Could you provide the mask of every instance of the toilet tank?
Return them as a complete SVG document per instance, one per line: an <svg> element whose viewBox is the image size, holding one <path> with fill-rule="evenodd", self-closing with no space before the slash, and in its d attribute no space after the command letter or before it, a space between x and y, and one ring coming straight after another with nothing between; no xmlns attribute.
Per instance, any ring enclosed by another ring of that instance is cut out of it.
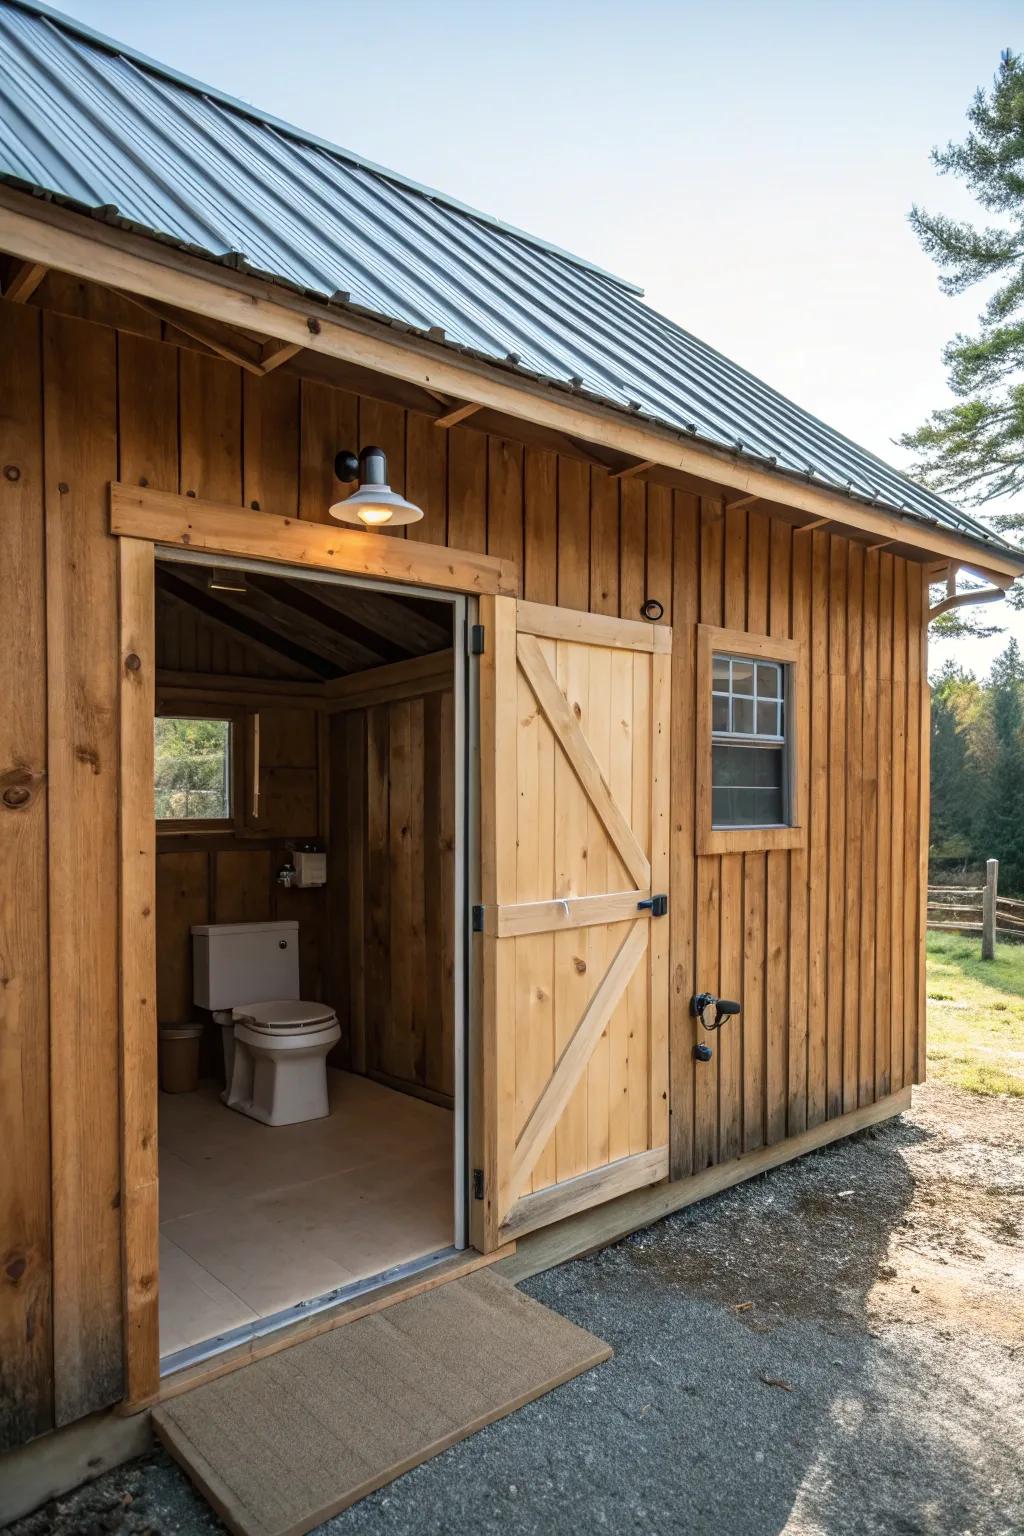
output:
<svg viewBox="0 0 1024 1536"><path fill-rule="evenodd" d="M298 924L295 920L282 922L195 925L191 929L193 948L193 1002L208 1010L223 1010L245 1003L298 999L300 994Z"/></svg>

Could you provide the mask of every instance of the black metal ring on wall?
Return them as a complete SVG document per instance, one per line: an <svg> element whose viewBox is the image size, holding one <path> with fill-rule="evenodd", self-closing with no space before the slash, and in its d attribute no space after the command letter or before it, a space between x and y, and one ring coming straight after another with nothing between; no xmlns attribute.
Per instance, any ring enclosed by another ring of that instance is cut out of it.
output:
<svg viewBox="0 0 1024 1536"><path fill-rule="evenodd" d="M656 599L646 598L642 604L640 610L642 617L651 622L658 622L664 616L664 605Z"/></svg>

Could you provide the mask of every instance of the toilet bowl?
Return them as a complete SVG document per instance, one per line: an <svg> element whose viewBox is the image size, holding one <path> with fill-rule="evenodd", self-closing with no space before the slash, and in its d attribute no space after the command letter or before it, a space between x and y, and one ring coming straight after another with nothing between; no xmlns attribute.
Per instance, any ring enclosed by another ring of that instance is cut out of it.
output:
<svg viewBox="0 0 1024 1536"><path fill-rule="evenodd" d="M193 926L193 998L198 1007L209 1010L222 1031L226 1087L223 1101L230 1107L268 1125L282 1126L329 1115L326 1056L342 1034L333 1008L298 998L300 980L298 923L291 921Z"/></svg>
<svg viewBox="0 0 1024 1536"><path fill-rule="evenodd" d="M224 1099L228 1106L268 1125L279 1126L325 1117L329 1111L325 1057L342 1034L335 1013L325 1005L292 999L235 1006L231 1013L234 1021L231 1071Z"/></svg>

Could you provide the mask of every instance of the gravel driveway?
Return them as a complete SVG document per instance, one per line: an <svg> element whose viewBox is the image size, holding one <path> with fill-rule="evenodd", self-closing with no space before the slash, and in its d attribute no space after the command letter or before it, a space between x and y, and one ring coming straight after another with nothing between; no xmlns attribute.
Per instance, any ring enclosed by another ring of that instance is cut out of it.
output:
<svg viewBox="0 0 1024 1536"><path fill-rule="evenodd" d="M334 1536L631 1531L757 1536L886 1532L1020 1536L1024 1516L1024 1100L980 1098L938 1085L915 1091L914 1111L707 1201L603 1252L526 1282L530 1294L613 1343L614 1360L433 1460L321 1528ZM222 1528L167 1458L160 1453L114 1473L11 1528L18 1536L219 1532Z"/></svg>

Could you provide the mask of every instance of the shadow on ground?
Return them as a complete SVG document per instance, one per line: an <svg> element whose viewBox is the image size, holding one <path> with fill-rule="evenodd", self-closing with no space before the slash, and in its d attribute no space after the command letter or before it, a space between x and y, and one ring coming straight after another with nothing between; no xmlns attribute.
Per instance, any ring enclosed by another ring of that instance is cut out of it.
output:
<svg viewBox="0 0 1024 1536"><path fill-rule="evenodd" d="M918 1097L914 1113L804 1158L680 1214L604 1252L529 1281L526 1291L612 1343L615 1359L423 1466L321 1528L333 1536L381 1533L608 1531L726 1533L730 1536L860 1536L861 1532L1006 1534L1024 1529L1019 1453L1024 1414L1020 1197L1024 1190L1024 1108L990 1132L981 1102L941 1088ZM213 1532L220 1527L165 1458L159 1456L104 1478L87 1492L21 1524L18 1536L50 1531Z"/></svg>

